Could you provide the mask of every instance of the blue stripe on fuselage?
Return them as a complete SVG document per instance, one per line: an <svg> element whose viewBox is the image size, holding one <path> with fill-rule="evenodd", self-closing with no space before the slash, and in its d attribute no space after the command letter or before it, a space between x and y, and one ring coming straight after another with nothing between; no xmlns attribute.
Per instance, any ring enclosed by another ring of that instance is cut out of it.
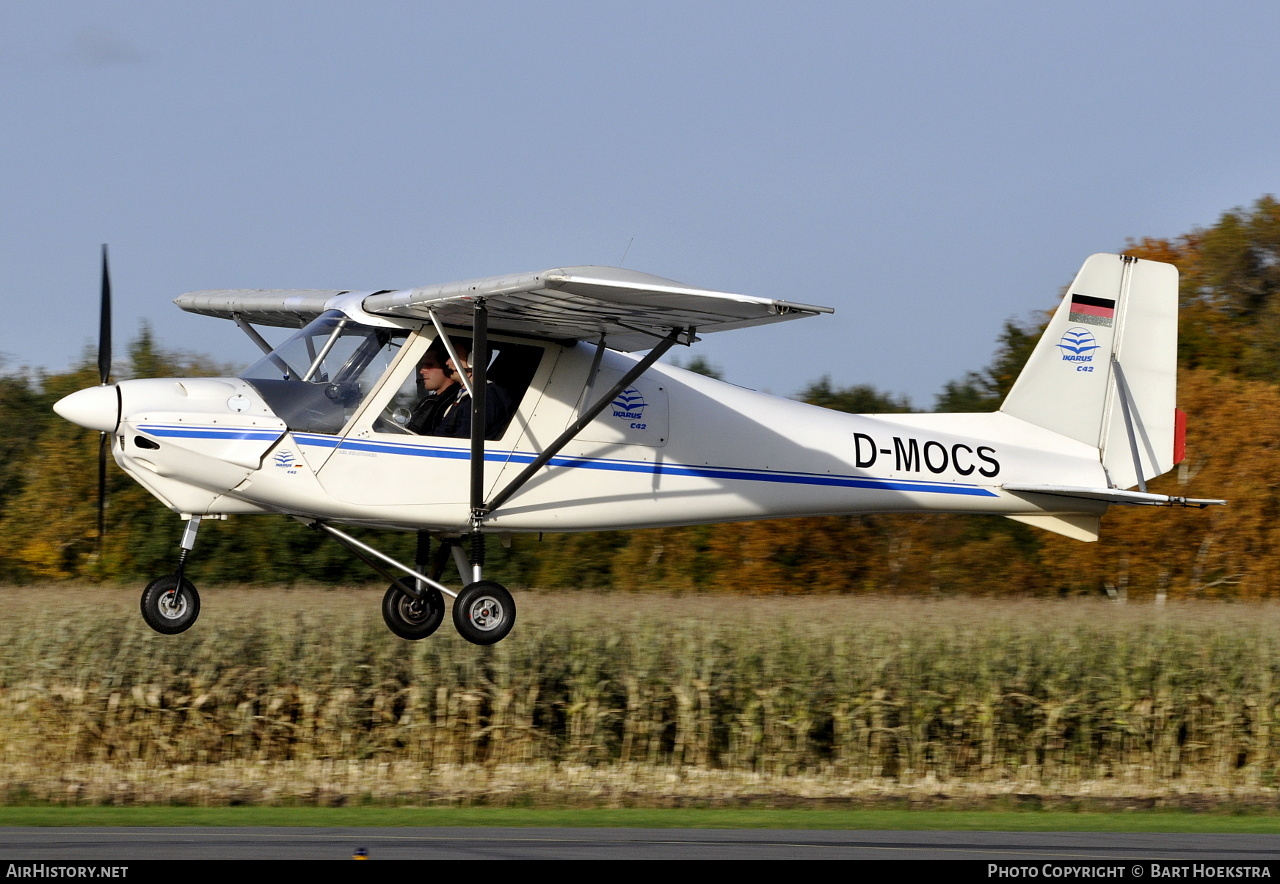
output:
<svg viewBox="0 0 1280 884"><path fill-rule="evenodd" d="M266 441L273 441L279 438L286 430L272 430L268 431L244 428L200 427L181 425L155 425L143 424L138 426L138 430L153 436L164 438L195 438L229 440Z"/></svg>
<svg viewBox="0 0 1280 884"><path fill-rule="evenodd" d="M548 465L560 467L717 479L842 487L878 490L920 492L970 496L996 496L992 491L978 486L905 479L883 479L864 477L747 469L566 456L552 458ZM362 440L342 439L338 437L295 433L295 440L302 446L443 459L470 460L470 449ZM485 451L485 462L531 463L537 454L511 451Z"/></svg>

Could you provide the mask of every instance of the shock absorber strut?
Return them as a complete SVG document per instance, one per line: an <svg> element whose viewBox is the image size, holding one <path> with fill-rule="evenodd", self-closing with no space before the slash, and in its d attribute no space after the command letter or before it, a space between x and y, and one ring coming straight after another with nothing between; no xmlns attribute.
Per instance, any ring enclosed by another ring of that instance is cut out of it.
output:
<svg viewBox="0 0 1280 884"><path fill-rule="evenodd" d="M470 536L470 561L472 572L472 582L477 582L483 579L483 569L485 562L485 536L480 530L473 530Z"/></svg>

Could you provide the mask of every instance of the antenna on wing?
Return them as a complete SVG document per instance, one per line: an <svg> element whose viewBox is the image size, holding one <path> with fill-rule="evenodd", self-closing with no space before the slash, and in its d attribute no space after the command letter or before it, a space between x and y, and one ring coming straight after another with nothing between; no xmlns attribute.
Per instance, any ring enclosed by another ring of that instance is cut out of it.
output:
<svg viewBox="0 0 1280 884"><path fill-rule="evenodd" d="M628 253L631 246L634 242L634 236L629 241L619 262L619 267L623 267L625 263L625 259Z"/></svg>
<svg viewBox="0 0 1280 884"><path fill-rule="evenodd" d="M109 381L112 360L111 333L111 290L107 244L102 244L100 315L98 355L98 366L101 386L106 386ZM106 469L109 434L103 430L100 435L98 470L97 534L100 549L105 535Z"/></svg>

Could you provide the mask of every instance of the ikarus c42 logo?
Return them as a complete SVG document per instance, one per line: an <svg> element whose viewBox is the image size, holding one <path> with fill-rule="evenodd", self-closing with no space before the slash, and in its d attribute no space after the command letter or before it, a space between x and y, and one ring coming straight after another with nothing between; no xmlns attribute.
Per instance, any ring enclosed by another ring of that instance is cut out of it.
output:
<svg viewBox="0 0 1280 884"><path fill-rule="evenodd" d="M642 421L644 417L643 411L647 404L642 394L634 387L629 387L621 393L612 401L612 412L613 416L624 421ZM630 428L645 429L643 425L638 426L633 422Z"/></svg>
<svg viewBox="0 0 1280 884"><path fill-rule="evenodd" d="M1100 346L1096 338L1089 329L1082 327L1074 327L1064 333L1057 345L1062 353L1063 362L1077 363L1077 371L1093 371L1093 366L1088 364L1094 361L1094 351L1098 350Z"/></svg>

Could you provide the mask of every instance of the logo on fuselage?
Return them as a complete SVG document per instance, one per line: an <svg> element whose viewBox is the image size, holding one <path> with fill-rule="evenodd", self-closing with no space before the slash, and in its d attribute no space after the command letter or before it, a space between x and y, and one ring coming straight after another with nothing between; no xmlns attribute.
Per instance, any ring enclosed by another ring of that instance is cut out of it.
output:
<svg viewBox="0 0 1280 884"><path fill-rule="evenodd" d="M641 393L635 387L629 387L614 399L612 405L612 413L614 417L625 420L638 420L643 418L643 410L647 405Z"/></svg>
<svg viewBox="0 0 1280 884"><path fill-rule="evenodd" d="M290 469L296 466L296 456L292 451L284 450L277 453L273 459L276 467L286 469Z"/></svg>
<svg viewBox="0 0 1280 884"><path fill-rule="evenodd" d="M1066 331L1062 336L1057 346L1061 349L1063 361L1078 363L1085 363L1092 362L1094 357L1093 351L1101 348L1091 331L1082 327L1075 327Z"/></svg>

